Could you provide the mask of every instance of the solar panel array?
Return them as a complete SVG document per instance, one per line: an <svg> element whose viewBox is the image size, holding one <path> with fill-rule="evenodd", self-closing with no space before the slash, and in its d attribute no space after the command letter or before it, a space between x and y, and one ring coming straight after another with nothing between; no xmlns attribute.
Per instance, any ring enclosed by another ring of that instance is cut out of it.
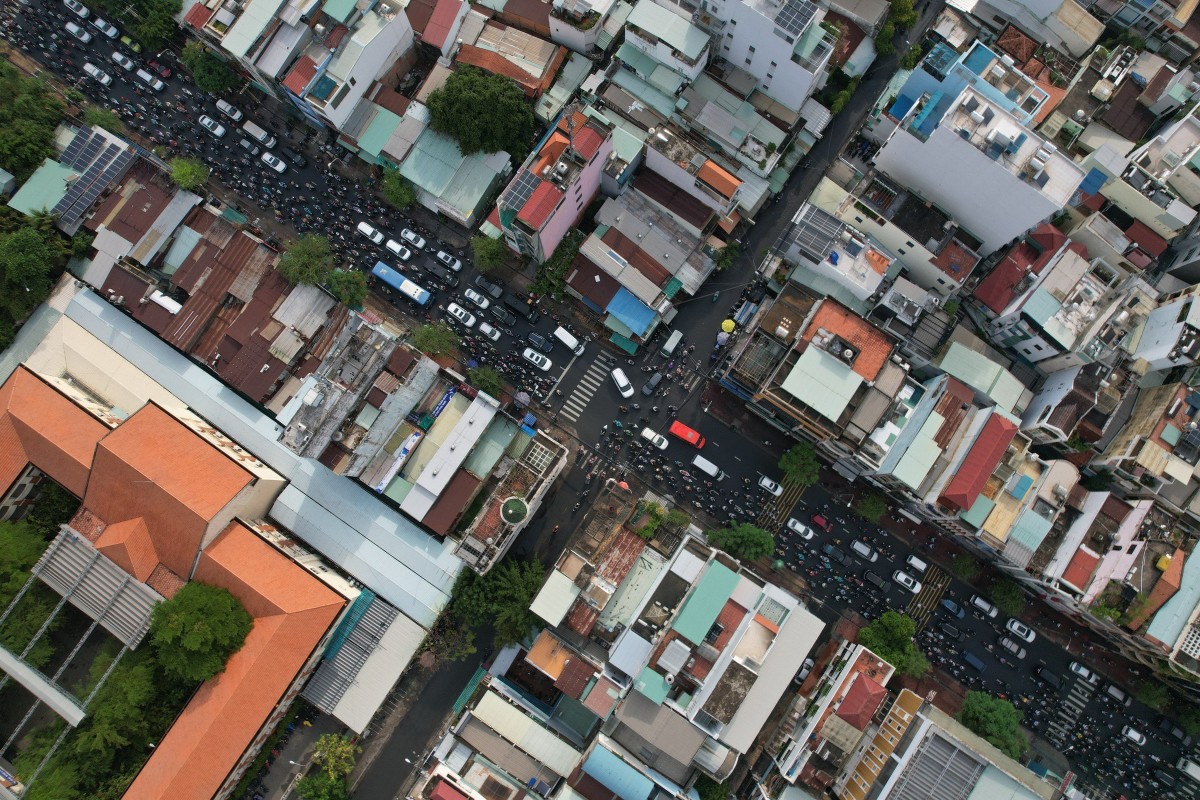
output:
<svg viewBox="0 0 1200 800"><path fill-rule="evenodd" d="M504 206L517 210L522 209L542 180L527 169L523 169L515 182L505 194L502 202Z"/></svg>
<svg viewBox="0 0 1200 800"><path fill-rule="evenodd" d="M109 143L104 135L90 131L84 131L77 134L64 152L60 160L65 165L75 170L83 170L83 174L77 178L53 210L65 226L76 225L102 192L121 176L134 158L134 153L119 144Z"/></svg>
<svg viewBox="0 0 1200 800"><path fill-rule="evenodd" d="M787 0L786 4L780 10L775 19L776 24L789 33L796 36L803 32L815 15L816 5L808 0Z"/></svg>

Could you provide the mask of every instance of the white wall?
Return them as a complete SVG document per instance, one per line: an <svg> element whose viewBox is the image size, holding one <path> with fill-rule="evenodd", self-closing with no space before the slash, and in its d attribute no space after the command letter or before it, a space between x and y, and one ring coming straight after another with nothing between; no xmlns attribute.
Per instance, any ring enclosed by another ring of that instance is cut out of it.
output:
<svg viewBox="0 0 1200 800"><path fill-rule="evenodd" d="M709 55L711 51L711 45L702 52L695 65L691 65L675 57L673 48L666 42L659 40L653 44L642 38L631 28L627 28L625 34L627 43L639 50L646 53L660 63L687 77L689 82L695 79L704 69L708 62Z"/></svg>
<svg viewBox="0 0 1200 800"><path fill-rule="evenodd" d="M1042 434L1049 435L1053 440L1062 441L1063 439L1055 429L1043 426L1038 420L1046 408L1054 409L1064 399L1071 390L1082 367L1073 367L1056 372L1048 376L1041 389L1036 393L1022 417L1022 430L1028 432L1033 431L1038 435Z"/></svg>
<svg viewBox="0 0 1200 800"><path fill-rule="evenodd" d="M354 84L336 107L328 104L322 107L313 106L333 126L341 130L372 83L395 64L401 55L412 48L414 41L414 32L405 13L398 13L362 47L362 51L347 75L336 77L347 82L353 77Z"/></svg>
<svg viewBox="0 0 1200 800"><path fill-rule="evenodd" d="M714 37L714 54L756 77L761 89L783 105L793 110L798 110L818 86L816 75L790 60L796 46L775 34L775 22L739 0L719 0L709 3L709 13L728 21L719 35ZM818 25L824 18L825 11L819 8L809 25Z"/></svg>

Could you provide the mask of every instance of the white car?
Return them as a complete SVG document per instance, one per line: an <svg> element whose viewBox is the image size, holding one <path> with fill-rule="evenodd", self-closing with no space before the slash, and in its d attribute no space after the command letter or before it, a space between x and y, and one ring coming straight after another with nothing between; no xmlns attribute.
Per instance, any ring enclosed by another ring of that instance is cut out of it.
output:
<svg viewBox="0 0 1200 800"><path fill-rule="evenodd" d="M216 106L220 112L234 122L238 122L242 120L244 116L240 110L223 100L216 100Z"/></svg>
<svg viewBox="0 0 1200 800"><path fill-rule="evenodd" d="M132 59L117 51L113 51L110 57L112 62L126 71L132 71L136 66Z"/></svg>
<svg viewBox="0 0 1200 800"><path fill-rule="evenodd" d="M1026 655L1026 650L1010 638L1006 637L1001 637L998 642L1001 647L1018 659L1024 659Z"/></svg>
<svg viewBox="0 0 1200 800"><path fill-rule="evenodd" d="M1140 746L1144 746L1147 742L1145 735L1130 726L1124 726L1122 729L1122 736L1132 742Z"/></svg>
<svg viewBox="0 0 1200 800"><path fill-rule="evenodd" d="M357 231L364 236L377 245L382 244L384 240L383 234L370 224L364 221L357 224Z"/></svg>
<svg viewBox="0 0 1200 800"><path fill-rule="evenodd" d="M452 317L467 328L472 328L476 321L475 316L455 303L452 303L447 306L446 312Z"/></svg>
<svg viewBox="0 0 1200 800"><path fill-rule="evenodd" d="M914 594L921 592L922 584L914 578L903 571L897 570L893 574L891 579Z"/></svg>
<svg viewBox="0 0 1200 800"><path fill-rule="evenodd" d="M802 540L810 540L814 537L815 533L811 528L805 525L795 518L789 518L786 523L785 527L789 530L799 535Z"/></svg>
<svg viewBox="0 0 1200 800"><path fill-rule="evenodd" d="M486 310L490 305L490 300L482 294L468 287L464 292L466 299L482 310Z"/></svg>
<svg viewBox="0 0 1200 800"><path fill-rule="evenodd" d="M861 540L854 540L851 545L851 549L855 554L869 563L874 563L878 558L878 554L876 550Z"/></svg>
<svg viewBox="0 0 1200 800"><path fill-rule="evenodd" d="M995 606L979 595L973 595L970 600L971 605L977 609L989 618L996 618L998 611Z"/></svg>
<svg viewBox="0 0 1200 800"><path fill-rule="evenodd" d="M90 24L109 39L116 39L119 35L119 30L113 25L100 17L95 17L90 20Z"/></svg>
<svg viewBox="0 0 1200 800"><path fill-rule="evenodd" d="M1094 685L1098 683L1100 679L1098 674L1078 662L1072 661L1069 665L1069 670L1085 680L1089 683Z"/></svg>
<svg viewBox="0 0 1200 800"><path fill-rule="evenodd" d="M462 267L462 262L457 258L443 251L437 251L435 258L450 269L456 272L461 271Z"/></svg>
<svg viewBox="0 0 1200 800"><path fill-rule="evenodd" d="M81 3L76 0L64 0L64 3L67 8L82 19L86 19L89 17L90 13L89 9Z"/></svg>
<svg viewBox="0 0 1200 800"><path fill-rule="evenodd" d="M226 134L226 128L214 119L206 115L200 115L199 122L202 127L216 137L221 138Z"/></svg>
<svg viewBox="0 0 1200 800"><path fill-rule="evenodd" d="M783 489L781 485L770 479L765 476L761 476L758 482L759 487L763 489L773 496L777 497L781 495L783 491Z"/></svg>
<svg viewBox="0 0 1200 800"><path fill-rule="evenodd" d="M525 359L537 367L544 372L550 370L552 363L549 358L533 349L528 347L523 350L522 355Z"/></svg>
<svg viewBox="0 0 1200 800"><path fill-rule="evenodd" d="M618 368L611 371L611 377L619 393L622 398L629 398L633 397L635 390L622 369Z"/></svg>
<svg viewBox="0 0 1200 800"><path fill-rule="evenodd" d="M639 435L656 448L660 450L665 450L668 445L666 438L649 427L644 427Z"/></svg>
<svg viewBox="0 0 1200 800"><path fill-rule="evenodd" d="M423 249L426 244L426 240L416 233L409 229L406 228L401 231L401 237L413 247L419 250Z"/></svg>
<svg viewBox="0 0 1200 800"><path fill-rule="evenodd" d="M412 257L412 251L394 239L389 239L384 246L402 261L409 261Z"/></svg>
<svg viewBox="0 0 1200 800"><path fill-rule="evenodd" d="M107 86L112 83L112 79L109 75L90 63L85 62L83 66L84 72L102 85Z"/></svg>
<svg viewBox="0 0 1200 800"><path fill-rule="evenodd" d="M267 150L267 152L262 153L261 160L279 174L283 174L286 170L287 166L285 162Z"/></svg>
<svg viewBox="0 0 1200 800"><path fill-rule="evenodd" d="M479 333L493 342L499 341L502 335L499 330L498 330L487 322L481 322L478 329Z"/></svg>
<svg viewBox="0 0 1200 800"><path fill-rule="evenodd" d="M1006 622L1005 628L1010 632L1027 643L1031 643L1036 639L1036 634L1032 629L1015 619L1011 619Z"/></svg>
<svg viewBox="0 0 1200 800"><path fill-rule="evenodd" d="M92 38L91 34L78 25L72 22L67 22L64 27L69 34L81 42L86 44L91 42Z"/></svg>

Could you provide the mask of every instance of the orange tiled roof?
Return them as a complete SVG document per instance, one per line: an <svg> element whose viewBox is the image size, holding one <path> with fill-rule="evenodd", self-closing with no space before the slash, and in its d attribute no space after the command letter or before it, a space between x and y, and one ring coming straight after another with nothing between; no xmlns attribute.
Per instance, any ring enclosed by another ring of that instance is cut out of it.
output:
<svg viewBox="0 0 1200 800"><path fill-rule="evenodd" d="M1064 571L1061 579L1072 586L1082 591L1086 590L1096 567L1100 561L1099 557L1081 548L1079 548Z"/></svg>
<svg viewBox="0 0 1200 800"><path fill-rule="evenodd" d="M860 350L853 366L853 371L867 381L874 381L893 351L895 344L891 338L872 324L841 304L827 298L821 304L802 337L803 342L809 343L821 328L835 334Z"/></svg>
<svg viewBox="0 0 1200 800"><path fill-rule="evenodd" d="M108 427L25 367L19 367L0 388L0 488L7 489L30 463L77 496L84 495L97 444L109 431Z"/></svg>
<svg viewBox="0 0 1200 800"><path fill-rule="evenodd" d="M1126 627L1132 631L1136 631L1168 601L1179 589L1181 585L1183 570L1187 555L1182 549L1177 548L1171 556L1171 562L1155 583L1146 601L1138 610L1137 614L1126 623Z"/></svg>
<svg viewBox="0 0 1200 800"><path fill-rule="evenodd" d="M128 800L151 800L213 797L291 686L340 614L345 599L238 522L233 522L202 553L194 578L230 590L255 620L243 647L229 659L224 672L203 684L159 744L124 796Z"/></svg>
<svg viewBox="0 0 1200 800"><path fill-rule="evenodd" d="M528 97L535 97L539 92L539 81L537 77L524 70L498 53L469 44L462 44L455 59L457 63L474 66L486 72L510 78L520 86Z"/></svg>
<svg viewBox="0 0 1200 800"><path fill-rule="evenodd" d="M110 524L143 517L160 560L176 574L189 575L207 525L252 479L252 474L155 404L147 404L99 442L83 503Z"/></svg>
<svg viewBox="0 0 1200 800"><path fill-rule="evenodd" d="M95 548L112 560L127 572L142 582L146 582L160 563L144 520L137 518L107 526L95 542Z"/></svg>
<svg viewBox="0 0 1200 800"><path fill-rule="evenodd" d="M553 680L557 680L561 675L573 653L565 644L547 630L543 630L525 657L528 662Z"/></svg>
<svg viewBox="0 0 1200 800"><path fill-rule="evenodd" d="M727 198L732 198L742 182L709 159L700 168L697 173L697 177Z"/></svg>

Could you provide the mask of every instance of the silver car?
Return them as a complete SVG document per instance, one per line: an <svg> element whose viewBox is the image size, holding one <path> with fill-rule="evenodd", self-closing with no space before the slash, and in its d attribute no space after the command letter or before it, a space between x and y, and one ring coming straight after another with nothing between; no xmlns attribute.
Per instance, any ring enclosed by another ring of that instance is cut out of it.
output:
<svg viewBox="0 0 1200 800"><path fill-rule="evenodd" d="M537 367L542 371L549 371L552 365L551 359L531 348L527 347L522 351L522 357Z"/></svg>

